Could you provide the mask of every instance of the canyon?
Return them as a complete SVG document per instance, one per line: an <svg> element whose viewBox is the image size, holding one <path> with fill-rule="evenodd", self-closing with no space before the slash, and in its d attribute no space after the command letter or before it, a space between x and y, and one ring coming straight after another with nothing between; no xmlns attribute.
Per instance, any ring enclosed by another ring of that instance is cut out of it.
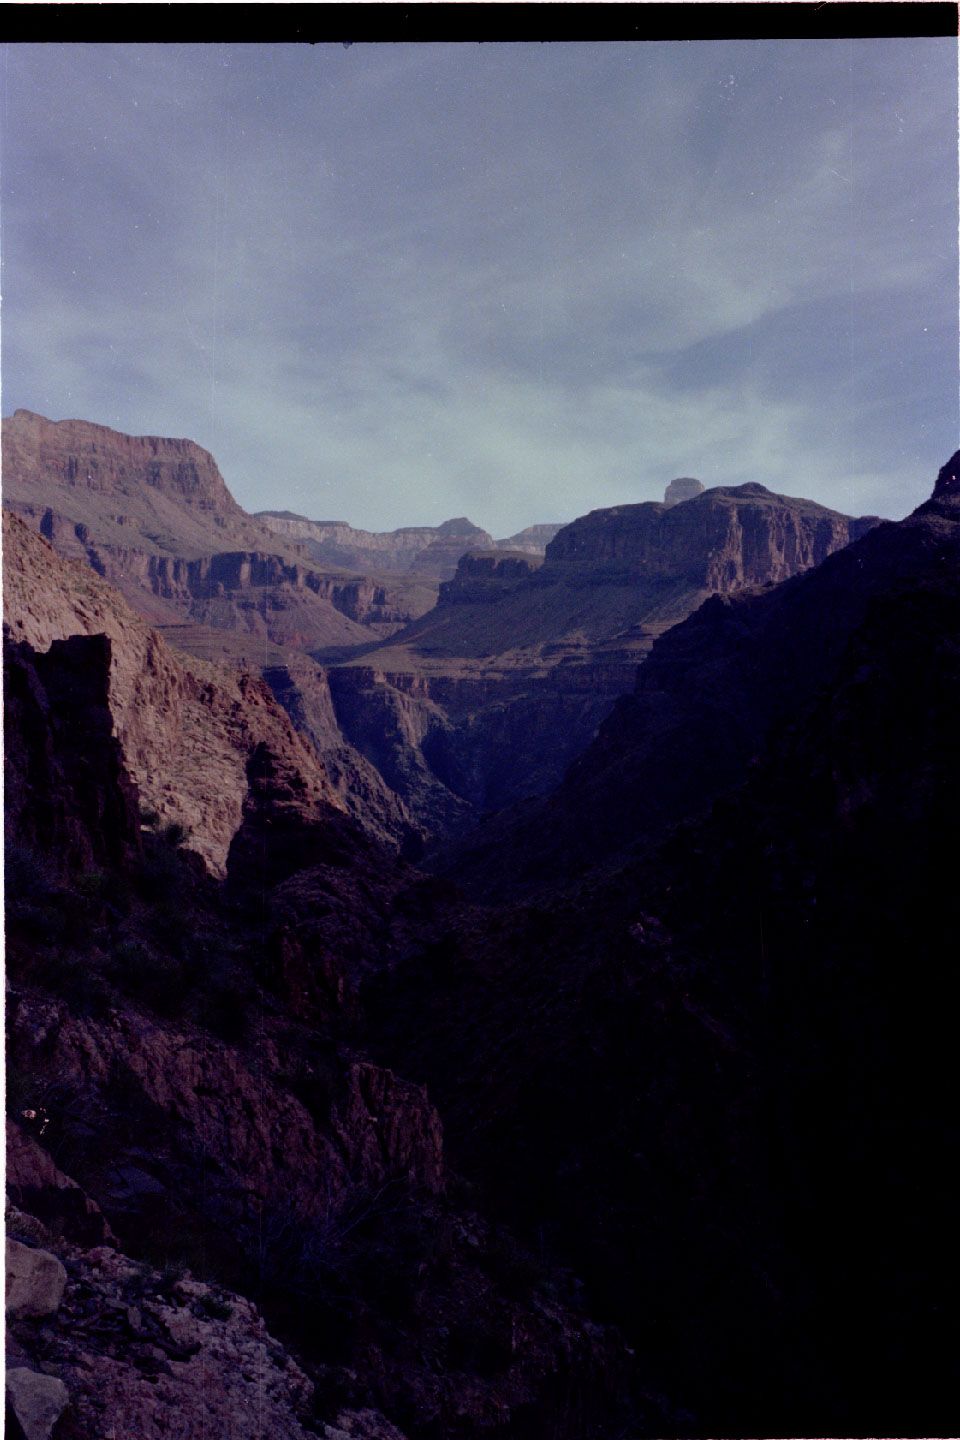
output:
<svg viewBox="0 0 960 1440"><path fill-rule="evenodd" d="M947 940L960 920L951 872L960 789L954 734L960 702L960 452L941 470L931 499L901 523L850 518L754 484L697 491L687 477L662 504L621 505L499 545L458 521L421 547L288 515L245 517L199 447L19 414L4 424L4 527L8 1197L8 1432L59 1440L123 1433L377 1440L579 1440L715 1434L946 1434L953 1405L953 973ZM350 573L339 555L390 554L394 568ZM327 529L327 535L274 530L269 521Z"/></svg>
<svg viewBox="0 0 960 1440"><path fill-rule="evenodd" d="M272 511L250 517L233 501L211 456L188 441L126 436L82 421L54 422L21 410L4 424L4 503L66 556L84 561L119 590L146 622L182 654L259 673L328 765L353 812L360 818L374 805L383 826L419 855L468 830L482 814L551 790L587 744L658 635L697 608L706 597L779 581L814 565L877 522L851 519L807 501L773 495L762 486L716 487L679 504L641 504L596 511L565 527L541 525L499 543L466 520L379 535ZM359 575L333 566L375 559L386 568Z"/></svg>

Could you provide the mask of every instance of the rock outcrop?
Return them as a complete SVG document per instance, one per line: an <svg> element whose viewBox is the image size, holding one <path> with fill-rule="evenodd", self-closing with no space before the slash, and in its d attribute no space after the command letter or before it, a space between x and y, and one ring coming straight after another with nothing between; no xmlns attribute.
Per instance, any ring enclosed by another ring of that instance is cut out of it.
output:
<svg viewBox="0 0 960 1440"><path fill-rule="evenodd" d="M392 571L417 574L434 579L444 580L452 578L460 557L470 548L494 547L542 556L547 544L561 527L547 524L530 526L505 540L495 541L484 531L465 518L450 520L437 527L410 527L382 533L374 533L356 529L345 522L313 521L286 511L263 511L254 516L275 533L304 545L309 554L319 563L364 571Z"/></svg>
<svg viewBox="0 0 960 1440"><path fill-rule="evenodd" d="M657 643L636 684L550 803L533 806L522 834L490 836L489 867L472 875L494 916L450 915L445 934L371 983L384 1039L379 1058L425 1080L443 1115L448 1155L515 1215L555 1228L625 1328L629 1345L650 1356L667 1387L679 1383L697 1419L679 1434L844 1434L948 1427L953 1400L949 1355L957 1317L949 1156L958 1136L950 1073L958 985L943 942L959 925L954 836L960 793L955 732L960 706L960 493L954 456L930 500L902 523L882 525L782 587L715 597ZM507 908L502 899L522 866L550 889Z"/></svg>
<svg viewBox="0 0 960 1440"><path fill-rule="evenodd" d="M700 481L690 477L680 477L671 481L666 488L664 498L664 504L668 507L694 498L703 492L705 488Z"/></svg>
<svg viewBox="0 0 960 1440"><path fill-rule="evenodd" d="M682 505L642 504L595 511L565 527L547 548L547 562L625 566L637 580L680 580L694 588L725 594L759 584L777 583L817 564L877 523L876 519L853 520L809 501L775 495L761 485L752 483L736 487L715 487Z"/></svg>
<svg viewBox="0 0 960 1440"><path fill-rule="evenodd" d="M461 556L469 549L481 549L494 546L493 538L463 516L446 522L439 527L435 538L413 558L410 568L412 573L435 575L441 579L450 578L455 572Z"/></svg>
<svg viewBox="0 0 960 1440"><path fill-rule="evenodd" d="M529 554L542 556L548 543L552 540L562 527L558 522L553 524L538 524L527 527L512 536L496 541L497 548Z"/></svg>
<svg viewBox="0 0 960 1440"><path fill-rule="evenodd" d="M689 615L709 594L731 595L752 586L775 584L817 564L878 522L851 519L808 501L774 495L758 484L712 490L672 507L652 503L592 512L560 530L547 546L545 559L500 550L465 553L453 579L442 583L437 607L370 654L330 671L330 687L343 735L372 762L426 830L447 836L463 831L479 814L551 790L592 737L617 697L632 687L637 668L658 636Z"/></svg>
<svg viewBox="0 0 960 1440"><path fill-rule="evenodd" d="M274 644L311 648L366 644L428 609L435 592L426 587L338 573L317 574L298 545L284 544L270 528L244 511L231 496L212 456L192 441L130 436L84 421L55 422L21 409L3 422L4 503L68 557L85 560L155 623L189 622L266 637Z"/></svg>
<svg viewBox="0 0 960 1440"><path fill-rule="evenodd" d="M573 1277L536 1259L513 1236L450 1198L440 1119L424 1088L362 1053L360 981L383 966L399 936L423 919L422 881L312 792L297 767L260 746L249 761L249 795L225 887L170 837L144 830L141 852L105 850L89 870L97 812L83 797L130 784L118 768L118 748L77 750L85 715L68 688L47 683L47 770L9 769L8 796L13 792L7 922L9 1100L18 1128L11 1135L10 1198L31 1208L9 1214L15 1240L8 1342L11 1412L25 1432L46 1435L63 1422L79 1440L99 1440L107 1427L142 1435L269 1434L292 1440L311 1434L378 1437L453 1431L466 1440L507 1439L520 1420L534 1433L577 1436L586 1403L599 1424L620 1425L630 1401L629 1357L617 1335L588 1320ZM64 806L85 842L63 857L50 854L58 836L25 825L51 775L63 777ZM102 651L94 689L101 701L110 647L104 637L80 635L42 657L50 671L75 647ZM23 753L31 717L13 706L6 736L11 755ZM76 780L85 763L105 768L91 788Z"/></svg>
<svg viewBox="0 0 960 1440"><path fill-rule="evenodd" d="M312 747L298 734L262 680L192 662L189 669L120 597L84 565L63 558L14 516L4 515L4 625L13 640L25 640L37 650L46 650L54 640L67 640L64 657L69 659L73 635L100 636L111 715L125 764L137 785L141 803L164 823L176 823L189 833L189 844L216 874L224 874L229 845L239 825L247 787L246 762L259 744L266 744L302 776L304 802L343 806L325 778ZM84 705L77 712L78 721L95 710Z"/></svg>

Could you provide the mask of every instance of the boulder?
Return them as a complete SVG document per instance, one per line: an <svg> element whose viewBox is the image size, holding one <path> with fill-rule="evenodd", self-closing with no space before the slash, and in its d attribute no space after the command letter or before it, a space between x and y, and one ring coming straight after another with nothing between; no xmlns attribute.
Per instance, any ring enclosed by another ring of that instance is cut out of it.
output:
<svg viewBox="0 0 960 1440"><path fill-rule="evenodd" d="M7 1401L26 1440L49 1440L69 1402L69 1394L63 1382L54 1377L36 1372L24 1367L10 1369L6 1376L6 1391Z"/></svg>
<svg viewBox="0 0 960 1440"><path fill-rule="evenodd" d="M66 1270L60 1261L49 1252L32 1248L8 1238L6 1242L6 1312L8 1320L41 1318L56 1313L62 1300L67 1278Z"/></svg>

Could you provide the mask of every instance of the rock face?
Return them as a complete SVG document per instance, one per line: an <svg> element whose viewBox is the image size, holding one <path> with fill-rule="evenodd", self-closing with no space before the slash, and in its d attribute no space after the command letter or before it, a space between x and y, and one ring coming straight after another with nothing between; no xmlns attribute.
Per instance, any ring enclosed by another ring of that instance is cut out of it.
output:
<svg viewBox="0 0 960 1440"><path fill-rule="evenodd" d="M248 675L239 677L195 663L189 670L110 587L77 562L65 561L17 518L4 515L4 607L9 634L41 651L54 641L78 635L102 638L85 642L90 653L99 655L101 689L109 691L110 711L125 765L136 782L142 804L166 823L176 823L189 831L189 843L215 873L224 874L229 844L240 823L247 782L246 768L249 756L263 742L301 774L305 802L343 806L327 782L310 745L298 735L264 683ZM79 641L69 639L54 670L61 670ZM10 691L27 703L27 680ZM81 675L88 662L86 649L72 669ZM84 703L79 714L94 716L95 708ZM44 668L42 655L30 663Z"/></svg>
<svg viewBox="0 0 960 1440"><path fill-rule="evenodd" d="M114 1236L99 1207L71 1178L60 1171L50 1156L35 1139L24 1131L13 1115L8 1115L6 1143L6 1184L8 1198L15 1207L34 1216L54 1235L69 1236L91 1246L116 1241ZM41 1131L48 1122L48 1117L27 1106L20 1109L20 1121ZM8 1109L16 1113L16 1101L8 1103Z"/></svg>
<svg viewBox="0 0 960 1440"><path fill-rule="evenodd" d="M877 520L853 520L809 501L775 495L759 484L748 484L737 487L718 487L697 496L681 510L678 505L635 505L596 511L564 528L547 548L547 562L625 564L638 579L681 579L691 586L723 594L759 584L777 583L819 563L828 555L848 544Z"/></svg>
<svg viewBox="0 0 960 1440"><path fill-rule="evenodd" d="M542 557L546 545L560 529L560 525L537 525L529 527L506 540L495 541L485 532L465 518L450 520L437 527L411 527L378 534L355 529L346 523L313 521L289 512L264 511L255 516L275 533L302 544L318 563L360 570L382 570L412 573L440 580L452 579L460 558L468 549L494 546Z"/></svg>
<svg viewBox="0 0 960 1440"><path fill-rule="evenodd" d="M224 887L174 841L145 829L140 851L94 847L100 812L85 799L113 787L130 794L116 746L77 747L86 720L76 692L46 676L45 770L16 765L36 718L12 705L7 728L10 841L7 851L8 1098L20 1133L11 1134L10 1197L31 1209L12 1211L11 1310L7 1333L13 1411L25 1433L48 1434L69 1401L71 1435L98 1440L106 1430L196 1440L211 1433L298 1440L310 1434L380 1437L454 1432L464 1440L508 1440L519 1415L532 1433L575 1440L587 1402L599 1425L622 1428L630 1397L629 1358L618 1336L587 1318L573 1278L537 1259L511 1235L450 1198L440 1119L423 1086L370 1059L362 1050L361 984L431 907L423 882L322 798L286 754L258 745L249 756L246 800ZM98 708L116 703L106 638L80 634L40 657L47 672L63 669L86 647L101 659L90 675ZM79 836L70 853L55 854L59 833L28 825L52 777L62 777L62 807ZM12 664L34 663L27 641L13 644ZM95 734L110 732L95 709Z"/></svg>
<svg viewBox="0 0 960 1440"><path fill-rule="evenodd" d="M461 832L478 814L551 789L590 740L617 696L632 687L636 668L658 636L682 619L711 594L725 595L782 581L818 563L878 522L851 519L807 501L774 495L759 485L714 489L674 507L646 504L596 511L561 529L547 546L545 559L500 550L465 553L452 580L442 583L437 608L361 659L331 670L330 687L343 735L371 761L425 829L448 835Z"/></svg>
<svg viewBox="0 0 960 1440"><path fill-rule="evenodd" d="M685 1369L684 1393L698 1419L680 1434L849 1434L903 1426L934 1434L948 1425L953 1399L948 1357L957 1318L948 1157L958 1132L950 1075L957 981L941 940L959 925L954 836L960 791L955 734L960 705L960 497L954 492L955 456L931 500L900 524L884 524L780 588L715 597L657 643L636 684L552 801L535 807L522 836L491 835L487 870L472 877L488 903L500 901L520 866L551 889L498 912L495 927L461 914L427 954L406 956L377 981L384 1060L425 1080L443 1115L448 1155L514 1213L559 1232L627 1332L669 1387ZM699 1357L692 1377L685 1347Z"/></svg>
<svg viewBox="0 0 960 1440"><path fill-rule="evenodd" d="M113 721L109 706L111 643L106 635L76 636L53 642L48 653L39 654L26 642L10 647L5 654L4 718L8 742L4 753L8 783L5 826L37 850L52 854L61 870L132 862L141 849L138 793L127 777L121 746L112 733Z"/></svg>
<svg viewBox="0 0 960 1440"><path fill-rule="evenodd" d="M192 441L129 436L83 421L52 422L22 409L3 423L4 502L65 555L86 561L156 623L189 622L266 637L274 644L311 648L368 643L428 608L434 595L428 587L378 583L357 575L316 574L297 545L284 547L274 531L244 511L231 496L211 456Z"/></svg>
<svg viewBox="0 0 960 1440"><path fill-rule="evenodd" d="M694 498L704 492L704 487L701 482L691 477L680 477L671 481L666 488L664 498L664 504L668 507Z"/></svg>

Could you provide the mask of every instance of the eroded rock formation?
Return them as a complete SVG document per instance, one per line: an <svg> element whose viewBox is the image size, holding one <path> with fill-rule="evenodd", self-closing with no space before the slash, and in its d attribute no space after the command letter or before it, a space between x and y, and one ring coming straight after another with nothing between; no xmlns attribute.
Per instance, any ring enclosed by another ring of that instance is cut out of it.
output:
<svg viewBox="0 0 960 1440"><path fill-rule="evenodd" d="M666 488L664 498L664 504L668 507L694 498L703 492L705 488L700 481L690 477L680 477L671 481Z"/></svg>
<svg viewBox="0 0 960 1440"><path fill-rule="evenodd" d="M632 688L636 669L658 636L683 619L709 595L732 595L756 585L772 585L810 568L879 522L848 518L808 501L775 495L758 485L714 489L673 507L650 503L592 512L560 530L547 546L545 559L503 551L467 552L452 579L441 584L438 606L371 654L331 670L330 683L339 725L345 735L376 767L426 829L440 835L460 832L480 814L550 790L589 742L617 697Z"/></svg>
<svg viewBox="0 0 960 1440"><path fill-rule="evenodd" d="M239 822L247 786L246 765L257 744L265 743L302 775L305 801L343 807L324 775L312 747L297 732L263 680L192 661L189 669L111 587L80 563L63 559L16 517L4 515L4 591L5 629L14 640L25 640L37 650L47 650L52 642L80 635L105 638L89 642L90 653L102 654L111 715L125 763L136 783L142 805L164 823L176 823L189 833L189 844L216 873L224 874L227 852Z"/></svg>
<svg viewBox="0 0 960 1440"><path fill-rule="evenodd" d="M109 641L78 634L41 656L46 707L39 718L11 705L8 719L7 1048L12 1212L17 1282L7 1329L12 1413L26 1433L49 1434L67 1408L77 1440L98 1440L107 1429L198 1438L209 1433L387 1437L453 1431L466 1440L513 1436L517 1426L574 1440L584 1406L618 1425L630 1401L629 1357L618 1335L587 1319L578 1285L462 1202L445 1166L440 1119L423 1086L369 1059L361 1050L360 982L387 961L395 911L399 937L424 917L417 877L311 789L290 758L258 745L249 760L247 803L225 888L172 836L144 830L141 850L96 845L103 807L89 799L115 787L121 814L132 791L110 723ZM71 665L86 647L100 659L89 671L97 745L79 745L89 720L70 681ZM47 832L29 821L44 798L56 802L61 828ZM15 761L39 742L47 758L43 772ZM22 640L10 646L15 666L37 659ZM56 1278L39 1307L39 1271Z"/></svg>

